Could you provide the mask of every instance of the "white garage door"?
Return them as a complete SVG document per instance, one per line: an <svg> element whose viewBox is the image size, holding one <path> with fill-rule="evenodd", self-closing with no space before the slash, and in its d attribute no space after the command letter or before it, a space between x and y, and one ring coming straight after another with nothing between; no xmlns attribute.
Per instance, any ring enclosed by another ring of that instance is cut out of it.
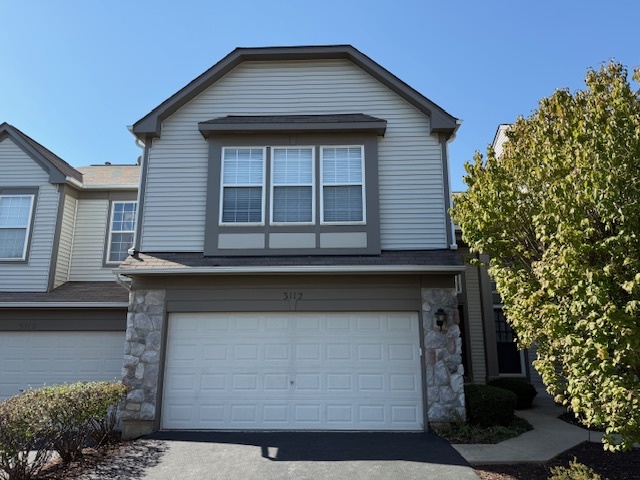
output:
<svg viewBox="0 0 640 480"><path fill-rule="evenodd" d="M20 392L30 386L37 387L67 382L121 379L125 338L125 332L0 332L0 401Z"/></svg>
<svg viewBox="0 0 640 480"><path fill-rule="evenodd" d="M423 424L418 318L417 313L287 313L262 314L178 313L170 315L161 427L165 429L305 429L328 430L423 430Z"/></svg>

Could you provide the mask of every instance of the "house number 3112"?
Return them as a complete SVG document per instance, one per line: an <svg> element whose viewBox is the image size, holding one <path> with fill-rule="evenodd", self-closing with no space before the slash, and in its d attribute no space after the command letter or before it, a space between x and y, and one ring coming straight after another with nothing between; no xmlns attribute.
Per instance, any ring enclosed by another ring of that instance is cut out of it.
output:
<svg viewBox="0 0 640 480"><path fill-rule="evenodd" d="M301 300L303 296L303 292L283 292L283 300L288 301L294 301Z"/></svg>

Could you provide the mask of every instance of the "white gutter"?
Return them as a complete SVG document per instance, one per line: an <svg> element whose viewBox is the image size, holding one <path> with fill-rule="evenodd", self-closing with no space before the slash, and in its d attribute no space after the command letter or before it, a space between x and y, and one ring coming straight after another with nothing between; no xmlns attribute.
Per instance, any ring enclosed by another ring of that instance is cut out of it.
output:
<svg viewBox="0 0 640 480"><path fill-rule="evenodd" d="M126 308L130 304L127 302L0 302L0 309L5 308Z"/></svg>
<svg viewBox="0 0 640 480"><path fill-rule="evenodd" d="M96 184L94 185L84 185L83 190L138 190L138 184Z"/></svg>
<svg viewBox="0 0 640 480"><path fill-rule="evenodd" d="M72 177L66 176L65 179L66 183L67 183L81 189L85 187L84 186L83 183L79 181Z"/></svg>
<svg viewBox="0 0 640 480"><path fill-rule="evenodd" d="M240 275L263 274L327 274L350 273L384 274L389 273L457 273L465 270L465 265L448 265L444 266L428 265L386 265L382 266L372 265L342 265L338 266L332 265L304 265L290 266L239 266L217 267L196 267L121 269L114 269L113 272L117 275L129 276L144 275L190 275L233 274Z"/></svg>

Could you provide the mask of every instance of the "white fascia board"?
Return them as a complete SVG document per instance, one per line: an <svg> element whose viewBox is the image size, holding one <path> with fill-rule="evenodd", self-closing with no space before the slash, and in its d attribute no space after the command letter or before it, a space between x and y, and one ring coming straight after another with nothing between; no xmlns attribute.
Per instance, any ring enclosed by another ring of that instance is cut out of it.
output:
<svg viewBox="0 0 640 480"><path fill-rule="evenodd" d="M192 275L233 274L237 275L268 274L326 274L349 273L383 274L396 273L459 273L465 270L465 265L454 265L440 266L430 265L426 266L420 265L381 266L369 265L342 265L338 266L281 266L217 267L195 267L144 269L114 269L113 272L118 275L128 276L147 275L157 276L162 275Z"/></svg>
<svg viewBox="0 0 640 480"><path fill-rule="evenodd" d="M127 308L129 304L128 302L0 302L0 309L5 308Z"/></svg>
<svg viewBox="0 0 640 480"><path fill-rule="evenodd" d="M95 185L84 185L83 190L138 190L138 184L97 184Z"/></svg>

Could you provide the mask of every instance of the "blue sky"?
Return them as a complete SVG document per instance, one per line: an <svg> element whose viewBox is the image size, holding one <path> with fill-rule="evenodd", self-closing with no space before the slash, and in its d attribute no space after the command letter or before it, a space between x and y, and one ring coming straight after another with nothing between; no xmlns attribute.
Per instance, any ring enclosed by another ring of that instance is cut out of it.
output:
<svg viewBox="0 0 640 480"><path fill-rule="evenodd" d="M126 128L236 47L288 45L351 44L464 122L450 148L452 189L462 190L463 163L491 142L499 123L510 123L519 115L530 115L540 99L560 87L581 88L586 69L613 58L631 67L640 65L638 26L640 3L635 0L475 1L393 0L254 1L74 0L0 0L0 43L3 47L0 71L0 120L14 125L75 166L100 163L133 163L140 152Z"/></svg>

